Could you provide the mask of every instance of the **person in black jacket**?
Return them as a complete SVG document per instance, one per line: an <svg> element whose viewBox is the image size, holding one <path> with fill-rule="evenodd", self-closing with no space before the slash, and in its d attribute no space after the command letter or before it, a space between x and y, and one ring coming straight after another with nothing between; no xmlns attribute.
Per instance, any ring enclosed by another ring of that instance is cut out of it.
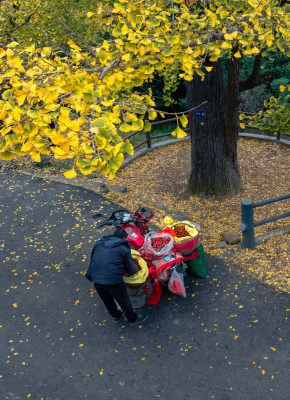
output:
<svg viewBox="0 0 290 400"><path fill-rule="evenodd" d="M131 325L139 323L147 319L147 314L138 314L134 312L130 299L127 292L127 288L123 280L124 271L131 275L135 274L138 270L133 261L129 244L125 239L127 233L121 229L117 229L113 235L104 236L101 240L98 240L92 250L89 268L86 274L86 278L92 282L109 313L117 322L121 320L124 313ZM120 305L121 310L118 309L116 302Z"/></svg>

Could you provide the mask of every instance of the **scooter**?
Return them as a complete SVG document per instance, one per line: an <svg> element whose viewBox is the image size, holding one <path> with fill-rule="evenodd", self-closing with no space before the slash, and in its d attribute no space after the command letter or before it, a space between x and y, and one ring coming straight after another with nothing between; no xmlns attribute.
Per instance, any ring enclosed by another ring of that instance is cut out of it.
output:
<svg viewBox="0 0 290 400"><path fill-rule="evenodd" d="M112 213L112 215L103 222L96 226L99 228L106 226L111 226L113 225L124 230L127 234L126 240L127 240L130 246L136 250L139 250L144 244L144 235L149 232L149 221L155 216L154 212L149 209L145 207L139 207L137 211L133 214L127 210L118 210ZM105 216L97 212L92 218L94 219L98 219Z"/></svg>
<svg viewBox="0 0 290 400"><path fill-rule="evenodd" d="M160 299L162 291L162 285L167 285L170 277L174 269L186 276L185 270L186 266L183 261L183 256L177 252L171 252L170 254L155 260L151 260L143 250L143 246L145 242L144 236L149 232L148 222L155 216L154 212L147 208L142 206L133 214L127 210L118 210L112 213L112 215L103 222L96 226L99 228L113 225L124 230L127 234L126 240L133 249L140 251L141 256L145 259L151 272L150 281L153 281L153 288L157 286L158 290L158 295L154 297L154 300L147 300L152 304L156 304ZM91 218L98 219L104 217L102 214L98 213ZM141 287L147 284L145 284L139 286Z"/></svg>
<svg viewBox="0 0 290 400"><path fill-rule="evenodd" d="M127 210L118 210L112 213L111 216L97 226L99 228L106 226L115 226L124 230L127 235L126 240L132 248L140 252L141 256L145 259L149 267L151 266L159 275L163 271L163 281L168 281L172 271L178 265L183 265L185 269L186 267L183 261L183 257L180 253L173 250L171 254L152 261L149 256L144 251L143 247L145 240L145 235L150 232L148 222L155 216L154 212L147 208L142 206L134 213L132 213ZM91 217L94 219L104 218L104 215L97 213Z"/></svg>

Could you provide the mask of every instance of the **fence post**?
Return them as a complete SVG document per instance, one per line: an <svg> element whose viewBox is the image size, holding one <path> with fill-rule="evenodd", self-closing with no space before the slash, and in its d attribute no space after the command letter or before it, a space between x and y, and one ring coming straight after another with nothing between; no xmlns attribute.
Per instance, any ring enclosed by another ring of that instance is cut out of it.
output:
<svg viewBox="0 0 290 400"><path fill-rule="evenodd" d="M253 201L250 199L244 199L241 203L242 222L240 226L240 229L242 232L243 237L241 246L244 248L254 249L256 245L255 238L254 230Z"/></svg>
<svg viewBox="0 0 290 400"><path fill-rule="evenodd" d="M147 146L149 148L151 148L151 139L150 132L146 132Z"/></svg>

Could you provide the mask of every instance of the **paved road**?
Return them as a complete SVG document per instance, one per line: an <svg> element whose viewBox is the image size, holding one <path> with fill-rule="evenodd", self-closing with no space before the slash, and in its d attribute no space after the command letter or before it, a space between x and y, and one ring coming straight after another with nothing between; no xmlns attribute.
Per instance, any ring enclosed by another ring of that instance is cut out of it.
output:
<svg viewBox="0 0 290 400"><path fill-rule="evenodd" d="M187 299L176 298L169 292L165 292L160 303L148 311L150 317L142 326L132 327L116 323L110 319L91 285L84 277L91 248L98 236L92 214L101 208L108 214L116 207L104 198L88 190L0 169L0 255L1 259L0 282L0 341L1 345L0 400L58 400L129 400L207 400L211 399L224 400L288 400L290 391L289 366L289 322L286 316L290 298L285 294L278 293L250 278L240 275L230 266L225 265L221 260L208 257L208 279L192 281L187 290Z"/></svg>

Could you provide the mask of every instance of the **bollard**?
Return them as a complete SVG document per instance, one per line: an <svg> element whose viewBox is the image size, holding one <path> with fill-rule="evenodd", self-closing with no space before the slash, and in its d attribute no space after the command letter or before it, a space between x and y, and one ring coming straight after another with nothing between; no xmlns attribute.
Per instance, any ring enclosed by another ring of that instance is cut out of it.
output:
<svg viewBox="0 0 290 400"><path fill-rule="evenodd" d="M256 245L255 239L254 226L253 205L253 201L250 199L244 199L241 203L242 222L240 226L240 229L242 232L243 237L241 245L244 248L254 249Z"/></svg>

